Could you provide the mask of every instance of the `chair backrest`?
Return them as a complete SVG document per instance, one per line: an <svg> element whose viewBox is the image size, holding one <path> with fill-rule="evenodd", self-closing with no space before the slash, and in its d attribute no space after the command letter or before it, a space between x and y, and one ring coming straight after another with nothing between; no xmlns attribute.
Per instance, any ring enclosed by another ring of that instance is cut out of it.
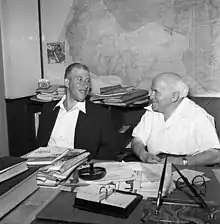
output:
<svg viewBox="0 0 220 224"><path fill-rule="evenodd" d="M204 108L208 113L214 117L215 121L215 125L218 136L220 137L220 98L216 97L190 97L191 101L192 100L200 106Z"/></svg>

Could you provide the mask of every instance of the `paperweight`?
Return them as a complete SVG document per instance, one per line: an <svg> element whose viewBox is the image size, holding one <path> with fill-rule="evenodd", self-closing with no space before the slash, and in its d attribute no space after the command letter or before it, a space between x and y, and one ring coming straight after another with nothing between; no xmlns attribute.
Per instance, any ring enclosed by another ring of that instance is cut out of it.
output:
<svg viewBox="0 0 220 224"><path fill-rule="evenodd" d="M83 180L97 180L103 178L106 174L106 169L102 167L94 167L94 165L95 164L91 163L90 162L89 167L87 167L79 169L78 174L79 178Z"/></svg>

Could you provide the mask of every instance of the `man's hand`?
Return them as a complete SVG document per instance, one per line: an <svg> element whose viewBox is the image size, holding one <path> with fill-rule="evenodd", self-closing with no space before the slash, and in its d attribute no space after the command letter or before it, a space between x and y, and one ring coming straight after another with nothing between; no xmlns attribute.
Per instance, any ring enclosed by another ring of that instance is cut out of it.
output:
<svg viewBox="0 0 220 224"><path fill-rule="evenodd" d="M142 151L140 154L140 159L142 162L149 163L160 163L161 161L161 159L157 156L146 151Z"/></svg>
<svg viewBox="0 0 220 224"><path fill-rule="evenodd" d="M153 154L149 153L145 150L145 146L141 140L137 138L134 138L131 143L131 146L135 154L139 157L142 162L149 163L160 163L161 159L157 156Z"/></svg>
<svg viewBox="0 0 220 224"><path fill-rule="evenodd" d="M183 165L182 157L180 155L179 157L175 156L168 156L167 159L167 163L171 163L175 165ZM162 160L161 158L161 163L164 163L165 162L165 158L163 158Z"/></svg>

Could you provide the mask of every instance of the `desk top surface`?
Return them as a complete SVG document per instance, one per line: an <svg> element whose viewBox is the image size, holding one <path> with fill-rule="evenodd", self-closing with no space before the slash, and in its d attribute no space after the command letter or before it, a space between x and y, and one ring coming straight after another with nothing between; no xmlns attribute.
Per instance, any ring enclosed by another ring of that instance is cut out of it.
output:
<svg viewBox="0 0 220 224"><path fill-rule="evenodd" d="M59 190L44 188L39 188L34 194L29 197L17 207L1 220L1 224L18 224L22 223L25 224L31 224L37 214L54 198L55 198L57 194L58 196ZM220 194L218 193L219 189L219 183L211 167L187 167L187 169L198 170L196 171L204 172L205 176L211 179L207 184L207 191L206 195L204 199L207 201L213 201L218 204L220 204ZM181 200L188 200L187 196L182 192L176 190L169 195L169 197L176 198L181 198ZM219 170L219 180L220 178L220 168ZM41 222L37 222L37 224L39 223Z"/></svg>

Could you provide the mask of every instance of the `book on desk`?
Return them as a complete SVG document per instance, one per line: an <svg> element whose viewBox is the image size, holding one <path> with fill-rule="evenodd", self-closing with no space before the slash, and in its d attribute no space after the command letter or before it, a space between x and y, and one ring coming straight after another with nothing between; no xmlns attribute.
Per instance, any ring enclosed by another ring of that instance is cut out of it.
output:
<svg viewBox="0 0 220 224"><path fill-rule="evenodd" d="M8 156L3 156L5 157L0 157L0 183L17 175L27 170L28 169L26 161L28 160L23 158L18 157Z"/></svg>
<svg viewBox="0 0 220 224"><path fill-rule="evenodd" d="M52 147L40 147L35 150L34 150L23 156L21 157L27 159L27 164L30 165L48 165L52 164L63 157L69 150L68 148Z"/></svg>
<svg viewBox="0 0 220 224"><path fill-rule="evenodd" d="M27 170L1 183L0 184L0 218L4 216L6 214L25 199L31 194L38 188L36 178L38 167L32 167Z"/></svg>
<svg viewBox="0 0 220 224"><path fill-rule="evenodd" d="M77 151L83 151L79 149L75 149L70 151L63 157L59 160L53 164L46 166L40 168L37 177L37 181L38 185L43 186L48 186L54 187L59 186L60 183L68 178L71 173L79 166L87 161L90 154L90 153L85 150L83 152L79 153L73 153Z"/></svg>

